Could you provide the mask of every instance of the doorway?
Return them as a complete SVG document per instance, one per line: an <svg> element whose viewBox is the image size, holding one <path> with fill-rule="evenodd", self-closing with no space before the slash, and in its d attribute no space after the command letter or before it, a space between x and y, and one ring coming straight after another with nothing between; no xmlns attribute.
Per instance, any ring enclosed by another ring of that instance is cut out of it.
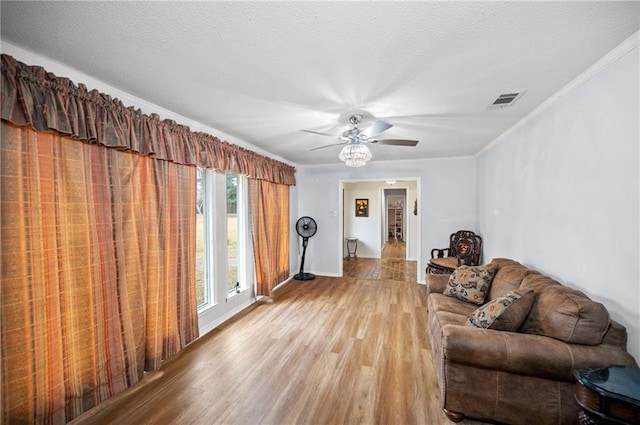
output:
<svg viewBox="0 0 640 425"><path fill-rule="evenodd" d="M400 242L405 242L406 226L406 208L407 190L403 188L399 189L394 188L390 189L383 189L385 223L383 227L385 235L385 242L393 241Z"/></svg>
<svg viewBox="0 0 640 425"><path fill-rule="evenodd" d="M342 248L340 258L342 274L349 274L347 268L353 266L356 262L364 264L365 260L378 261L393 259L399 262L405 262L411 271L408 275L415 281L420 274L417 269L420 256L419 218L410 212L413 201L419 194L419 178L414 179L398 179L398 181L374 180L340 181L341 199L341 216L339 234L342 240ZM357 211L357 203L364 199L368 207L366 216ZM358 242L356 255L348 255L354 251L354 238Z"/></svg>

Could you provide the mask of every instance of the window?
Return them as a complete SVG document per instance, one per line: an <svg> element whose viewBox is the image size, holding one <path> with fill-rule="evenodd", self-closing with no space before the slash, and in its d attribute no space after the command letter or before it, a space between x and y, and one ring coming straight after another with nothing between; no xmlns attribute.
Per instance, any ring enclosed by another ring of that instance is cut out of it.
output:
<svg viewBox="0 0 640 425"><path fill-rule="evenodd" d="M203 310L216 304L219 298L216 294L226 294L228 299L246 288L246 275L244 262L247 230L246 195L246 178L232 173L218 173L198 167L197 178L196 237L196 294L199 310Z"/></svg>
<svg viewBox="0 0 640 425"><path fill-rule="evenodd" d="M198 310L215 303L213 283L213 264L212 223L213 213L212 203L213 173L209 170L198 168L197 173L196 231L196 295Z"/></svg>
<svg viewBox="0 0 640 425"><path fill-rule="evenodd" d="M227 292L231 293L235 292L239 292L238 265L238 231L237 200L238 176L231 173L226 173L226 209L227 231Z"/></svg>

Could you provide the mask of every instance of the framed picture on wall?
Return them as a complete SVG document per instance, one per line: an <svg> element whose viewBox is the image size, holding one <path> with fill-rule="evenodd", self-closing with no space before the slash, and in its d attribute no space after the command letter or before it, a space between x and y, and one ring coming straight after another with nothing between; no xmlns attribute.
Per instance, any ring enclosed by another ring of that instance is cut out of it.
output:
<svg viewBox="0 0 640 425"><path fill-rule="evenodd" d="M368 199L356 199L355 202L355 216L358 217L368 217L369 215L368 210L369 206L368 205Z"/></svg>

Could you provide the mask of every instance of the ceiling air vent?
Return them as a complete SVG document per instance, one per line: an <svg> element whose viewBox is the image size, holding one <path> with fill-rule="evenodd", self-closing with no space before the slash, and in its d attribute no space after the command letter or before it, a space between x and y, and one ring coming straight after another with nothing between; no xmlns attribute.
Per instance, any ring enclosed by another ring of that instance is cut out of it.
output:
<svg viewBox="0 0 640 425"><path fill-rule="evenodd" d="M508 93L499 95L489 107L489 109L504 108L512 105L524 92L516 92L512 93Z"/></svg>

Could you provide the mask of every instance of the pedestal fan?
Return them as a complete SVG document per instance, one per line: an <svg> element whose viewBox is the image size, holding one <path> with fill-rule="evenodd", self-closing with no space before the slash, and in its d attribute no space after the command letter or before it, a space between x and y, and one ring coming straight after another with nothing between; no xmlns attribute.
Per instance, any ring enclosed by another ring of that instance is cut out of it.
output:
<svg viewBox="0 0 640 425"><path fill-rule="evenodd" d="M303 250L301 262L300 269L299 273L293 276L297 280L310 280L315 279L315 275L311 273L305 273L304 268L305 256L309 238L315 235L317 229L317 225L314 219L307 216L299 218L296 224L296 230L299 236L303 238Z"/></svg>

